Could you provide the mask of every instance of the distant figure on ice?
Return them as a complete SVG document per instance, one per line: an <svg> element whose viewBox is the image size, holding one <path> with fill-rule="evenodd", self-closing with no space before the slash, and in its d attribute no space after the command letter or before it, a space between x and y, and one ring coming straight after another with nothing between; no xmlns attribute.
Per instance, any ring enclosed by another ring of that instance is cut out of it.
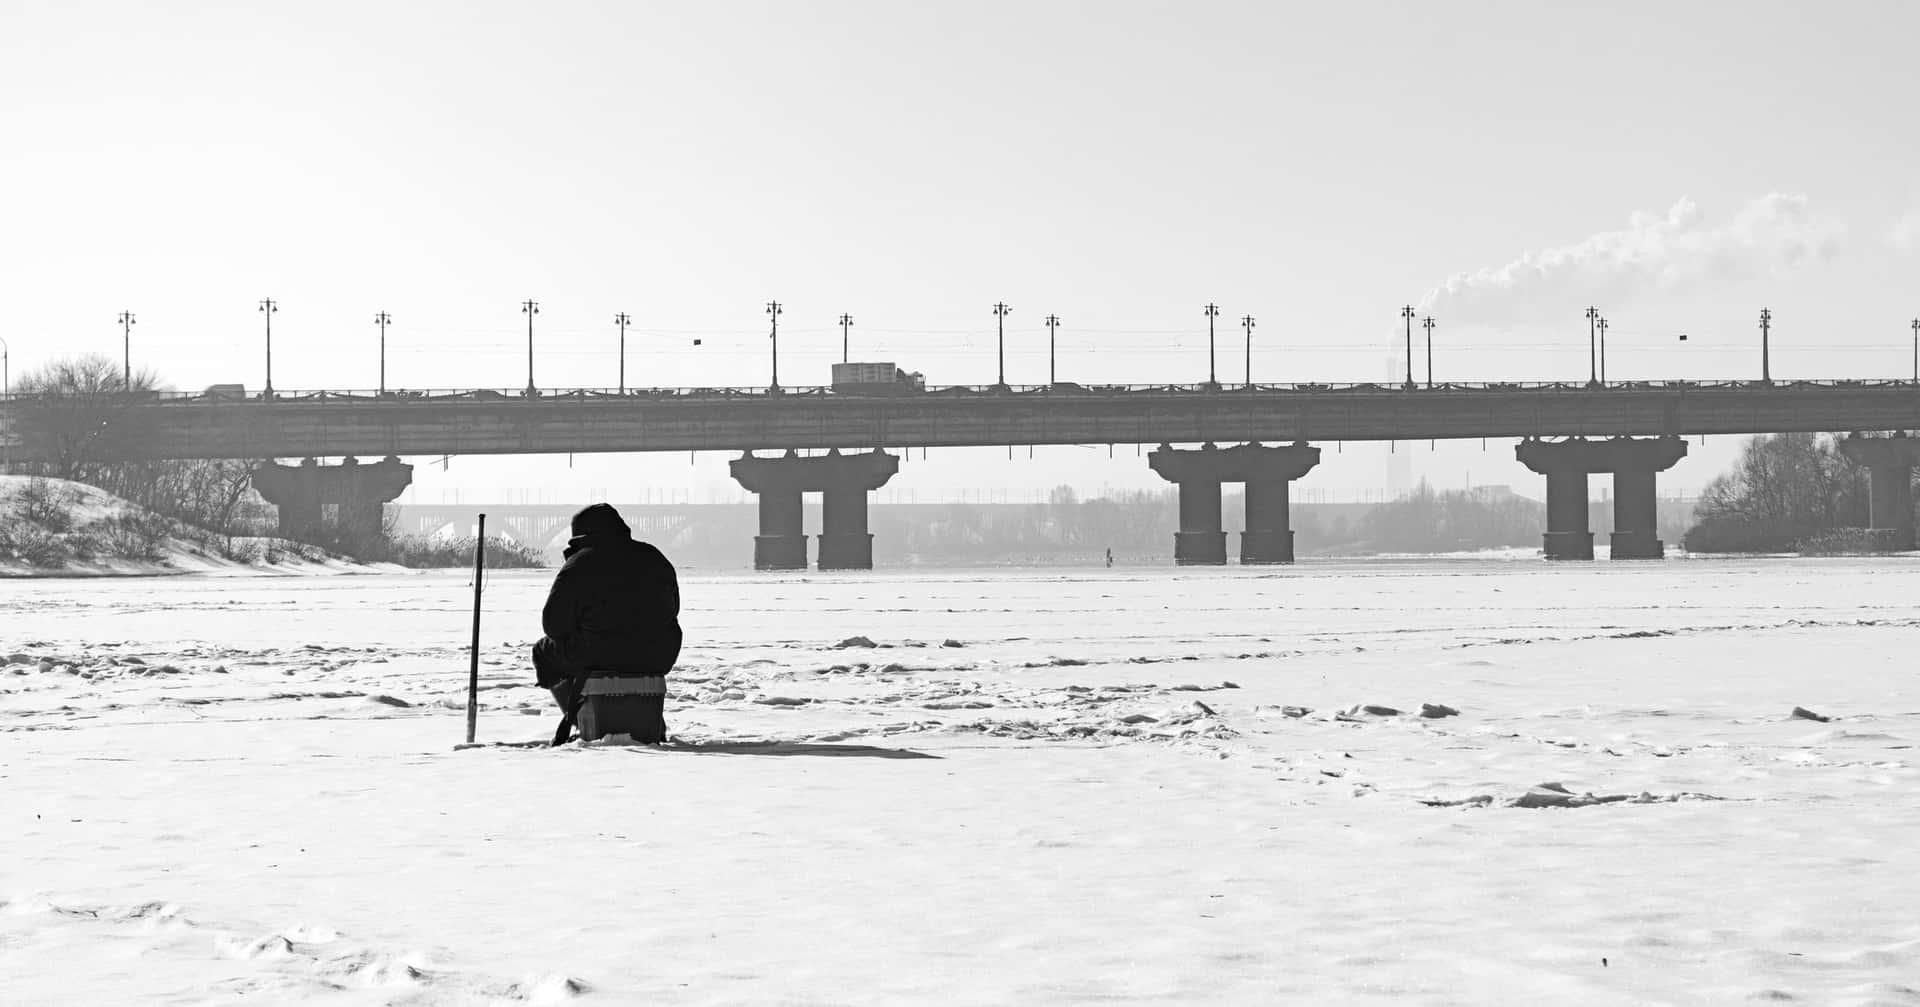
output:
<svg viewBox="0 0 1920 1007"><path fill-rule="evenodd" d="M564 716L553 744L563 744L577 724L583 739L594 740L606 734L627 733L641 743L662 743L666 736L664 717L665 675L674 668L682 643L675 568L655 546L632 539L629 527L614 508L601 502L581 510L571 520L571 538L541 616L545 635L532 650L538 685L551 690Z"/></svg>
<svg viewBox="0 0 1920 1007"><path fill-rule="evenodd" d="M1111 568L1113 565L1113 556L1111 548L1109 547L1106 549L1105 562L1106 567Z"/></svg>

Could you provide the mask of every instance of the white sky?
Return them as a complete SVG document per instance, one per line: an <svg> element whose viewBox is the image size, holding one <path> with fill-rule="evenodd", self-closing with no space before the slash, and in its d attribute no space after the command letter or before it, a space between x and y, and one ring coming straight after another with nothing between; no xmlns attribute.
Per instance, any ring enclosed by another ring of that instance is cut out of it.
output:
<svg viewBox="0 0 1920 1007"><path fill-rule="evenodd" d="M1587 303L1610 317L1610 377L1753 377L1760 306L1775 313L1773 376L1908 376L1920 288L1917 6L1905 3L1642 3L1583 10L1537 3L610 3L7 3L0 7L0 250L13 373L70 351L121 352L116 313L134 310L133 357L179 387L262 380L261 297L275 297L275 387L370 388L378 378L376 310L391 311L387 382L403 388L525 385L524 298L538 299L536 379L546 387L614 384L617 311L630 312L629 383L766 384L765 301L782 301L782 383L825 383L842 311L854 314L853 359L894 360L940 384L993 381L993 301L1009 301L1008 380L1046 380L1045 314L1060 314L1059 377L1107 383L1205 379L1204 302L1220 303L1219 375L1243 376L1241 314L1254 314L1254 375L1261 380L1379 380L1397 368L1400 304L1423 303L1437 316L1436 369L1442 379L1585 379ZM726 493L723 457L463 459L417 471L416 500L511 494ZM892 484L930 500L960 488L1158 485L1130 449L939 451ZM1538 493L1506 445L1400 446L1439 486L1506 481ZM1332 447L1309 483L1338 492L1385 485L1385 446ZM1698 487L1726 460L1730 437L1696 449L1662 487Z"/></svg>

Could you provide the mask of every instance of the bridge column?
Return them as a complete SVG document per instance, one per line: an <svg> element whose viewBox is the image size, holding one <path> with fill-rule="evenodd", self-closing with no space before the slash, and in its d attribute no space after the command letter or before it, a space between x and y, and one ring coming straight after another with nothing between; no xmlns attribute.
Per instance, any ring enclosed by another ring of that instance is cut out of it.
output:
<svg viewBox="0 0 1920 1007"><path fill-rule="evenodd" d="M884 485L898 470L900 458L878 451L853 455L841 455L835 449L819 460L822 476L822 525L817 562L818 569L872 569L873 536L868 531L868 494Z"/></svg>
<svg viewBox="0 0 1920 1007"><path fill-rule="evenodd" d="M1222 449L1209 442L1197 450L1176 450L1165 444L1148 455L1151 469L1179 487L1180 526L1175 538L1175 561L1181 565L1225 565L1227 558L1221 515L1221 485L1225 482L1245 483L1246 529L1241 536L1241 563L1291 563L1294 558L1289 499L1291 481L1304 475L1318 463L1320 450L1302 443L1271 447L1253 443Z"/></svg>
<svg viewBox="0 0 1920 1007"><path fill-rule="evenodd" d="M1241 537L1240 561L1242 565L1294 562L1294 534L1290 526L1290 484L1318 465L1320 450L1302 443L1284 447L1265 447L1250 444L1228 449L1226 455L1237 453L1245 456L1245 529Z"/></svg>
<svg viewBox="0 0 1920 1007"><path fill-rule="evenodd" d="M1155 472L1178 486L1179 528L1175 535L1175 562L1179 565L1226 565L1227 559L1221 516L1221 485L1226 475L1226 466L1216 445L1208 443L1198 450L1176 450L1165 444L1148 455L1149 465Z"/></svg>
<svg viewBox="0 0 1920 1007"><path fill-rule="evenodd" d="M1227 561L1225 541L1226 534L1222 528L1222 483L1216 479L1194 477L1178 481L1179 530L1175 533L1175 562L1179 565L1225 565Z"/></svg>
<svg viewBox="0 0 1920 1007"><path fill-rule="evenodd" d="M841 569L872 569L872 535L868 532L867 509L867 490L858 487L827 488L822 494L822 533L819 539L817 565L820 570Z"/></svg>
<svg viewBox="0 0 1920 1007"><path fill-rule="evenodd" d="M303 538L318 530L321 524L322 502L320 497L317 459L307 458L297 468L269 462L255 469L250 477L253 489L276 508L279 535L284 538Z"/></svg>
<svg viewBox="0 0 1920 1007"><path fill-rule="evenodd" d="M790 449L783 457L759 458L748 452L730 463L730 473L745 488L759 496L759 534L755 536L754 565L756 570L806 569L807 563L806 537L803 532L802 503L804 460Z"/></svg>
<svg viewBox="0 0 1920 1007"><path fill-rule="evenodd" d="M1676 437L1641 439L1621 437L1595 441L1577 438L1556 442L1527 439L1516 447L1516 458L1530 469L1547 477L1548 527L1543 540L1547 559L1593 559L1592 536L1588 521L1587 475L1597 472L1615 475L1615 527L1611 541L1613 558L1662 558L1665 548L1657 536L1656 473L1669 468L1688 453L1684 441Z"/></svg>
<svg viewBox="0 0 1920 1007"><path fill-rule="evenodd" d="M872 536L867 530L867 494L885 484L898 470L899 458L880 451L844 456L835 449L824 456L801 457L791 450L783 456L760 458L748 453L730 463L732 475L747 489L760 495L761 534L756 536L755 569L805 569L806 548L802 525L801 493L821 492L824 500L818 562L819 570L872 568Z"/></svg>
<svg viewBox="0 0 1920 1007"><path fill-rule="evenodd" d="M1589 560L1593 558L1592 538L1588 517L1588 483L1589 442L1582 440L1555 442L1527 440L1516 446L1516 458L1531 470L1547 477L1547 525L1543 545L1546 558L1551 560L1572 559Z"/></svg>
<svg viewBox="0 0 1920 1007"><path fill-rule="evenodd" d="M802 495L798 488L779 487L759 490L759 534L755 535L754 566L758 570L807 569L806 537L803 532L803 516Z"/></svg>
<svg viewBox="0 0 1920 1007"><path fill-rule="evenodd" d="M1870 480L1870 507L1869 532L1876 546L1902 551L1915 549L1916 539L1911 481L1913 467L1920 462L1920 441L1903 435L1881 438L1853 435L1839 441L1840 450L1852 461L1868 469Z"/></svg>
<svg viewBox="0 0 1920 1007"><path fill-rule="evenodd" d="M1657 473L1668 469L1688 453L1684 440L1676 437L1654 439L1615 438L1606 442L1612 453L1610 461L1614 478L1614 528L1610 541L1610 559L1660 559L1664 557L1664 544L1658 537Z"/></svg>
<svg viewBox="0 0 1920 1007"><path fill-rule="evenodd" d="M399 496L410 483L412 467L391 456L376 464L364 465L351 456L336 466L323 466L310 457L297 466L286 466L269 462L255 469L251 476L254 489L277 509L280 535L291 538L309 536L323 526L323 508L330 504L338 507L337 528L356 531L378 531L383 525L384 505Z"/></svg>

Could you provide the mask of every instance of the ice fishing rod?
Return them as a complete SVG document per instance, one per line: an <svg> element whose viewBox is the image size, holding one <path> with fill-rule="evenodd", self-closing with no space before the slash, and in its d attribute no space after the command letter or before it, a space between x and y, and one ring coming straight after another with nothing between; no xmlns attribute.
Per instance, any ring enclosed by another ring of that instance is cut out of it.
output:
<svg viewBox="0 0 1920 1007"><path fill-rule="evenodd" d="M474 595L467 714L466 743L473 744L476 738L478 702L479 652L481 624L483 578L485 553L485 516L483 512L478 517L473 579Z"/></svg>

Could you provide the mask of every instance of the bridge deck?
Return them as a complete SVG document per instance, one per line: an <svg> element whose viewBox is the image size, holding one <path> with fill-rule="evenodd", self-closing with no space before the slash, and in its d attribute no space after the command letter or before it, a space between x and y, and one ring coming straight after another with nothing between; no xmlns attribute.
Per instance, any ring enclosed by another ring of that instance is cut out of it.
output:
<svg viewBox="0 0 1920 1007"><path fill-rule="evenodd" d="M1575 384L1456 384L1409 389L1388 385L950 387L909 394L851 395L823 388L741 389L580 390L537 394L483 390L444 392L315 392L235 399L165 393L86 404L115 435L97 438L101 451L117 457L230 458L445 455L1094 444L1399 440L1540 436L1682 435L1920 429L1920 385L1905 381L1615 383L1602 388ZM83 410L74 401L20 397L2 407L15 460L35 460L53 452L43 431L56 413Z"/></svg>

